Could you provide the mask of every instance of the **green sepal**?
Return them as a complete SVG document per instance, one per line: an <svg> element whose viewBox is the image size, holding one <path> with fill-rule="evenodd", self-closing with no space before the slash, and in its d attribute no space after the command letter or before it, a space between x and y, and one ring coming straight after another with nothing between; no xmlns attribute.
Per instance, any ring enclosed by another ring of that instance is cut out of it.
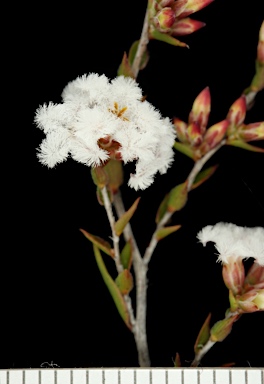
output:
<svg viewBox="0 0 264 384"><path fill-rule="evenodd" d="M248 143L241 140L234 140L230 141L227 141L227 145L231 145L237 147L247 150L251 151L256 152L264 153L264 149L256 146L254 146Z"/></svg>
<svg viewBox="0 0 264 384"><path fill-rule="evenodd" d="M128 269L124 269L117 277L115 280L115 282L120 291L122 295L127 295L132 290L133 286L133 279L132 275Z"/></svg>
<svg viewBox="0 0 264 384"><path fill-rule="evenodd" d="M194 349L195 355L200 351L210 338L210 327L211 313L209 313L209 314L207 317L200 330L195 343L194 345Z"/></svg>
<svg viewBox="0 0 264 384"><path fill-rule="evenodd" d="M131 207L130 207L128 211L126 211L120 219L118 219L114 226L115 232L117 236L120 236L122 233L125 227L133 215L138 205L140 198L141 197L137 198Z"/></svg>
<svg viewBox="0 0 264 384"><path fill-rule="evenodd" d="M113 159L110 159L104 167L105 172L108 178L108 182L107 187L114 195L119 189L119 188L123 183L124 179L123 172L123 166L121 161Z"/></svg>
<svg viewBox="0 0 264 384"><path fill-rule="evenodd" d="M214 342L220 342L224 340L230 333L232 329L233 323L238 319L239 315L235 315L230 317L219 321L214 324L214 325L211 329L210 336L210 340Z"/></svg>
<svg viewBox="0 0 264 384"><path fill-rule="evenodd" d="M97 187L101 189L105 187L107 185L108 181L108 177L103 166L98 166L100 167L95 167L91 168L91 173L92 179L94 183Z"/></svg>
<svg viewBox="0 0 264 384"><path fill-rule="evenodd" d="M121 63L118 69L117 74L119 76L124 75L122 76L128 77L135 78L135 77L128 59L126 52L125 51Z"/></svg>
<svg viewBox="0 0 264 384"><path fill-rule="evenodd" d="M237 302L232 290L230 288L229 291L229 298L230 308L228 313L231 312L235 312L237 310L238 306Z"/></svg>
<svg viewBox="0 0 264 384"><path fill-rule="evenodd" d="M177 351L174 362L174 367L177 368L181 367L182 366L181 363L180 356L178 352Z"/></svg>
<svg viewBox="0 0 264 384"><path fill-rule="evenodd" d="M129 329L131 330L132 327L130 321L128 310L126 304L122 295L118 287L108 272L105 265L99 249L96 245L93 245L95 258L100 272L105 283L113 299L117 309L121 317Z"/></svg>
<svg viewBox="0 0 264 384"><path fill-rule="evenodd" d="M139 40L137 40L131 45L128 56L128 60L131 67L132 67L137 51L139 42ZM143 70L146 66L149 60L149 54L147 50L146 49L142 57L139 68L141 70Z"/></svg>
<svg viewBox="0 0 264 384"><path fill-rule="evenodd" d="M156 238L158 241L162 239L181 228L181 225L175 225L173 226L165 227L158 230L156 234Z"/></svg>
<svg viewBox="0 0 264 384"><path fill-rule="evenodd" d="M181 210L185 205L187 201L188 196L187 185L187 181L184 181L186 182L180 184L175 187L169 192L169 196L167 206L167 211L172 213Z"/></svg>
<svg viewBox="0 0 264 384"><path fill-rule="evenodd" d="M114 258L114 249L112 249L110 244L109 243L98 236L93 235L89 233L83 229L80 229L80 230L89 241L90 241L101 250L105 253L113 258Z"/></svg>
<svg viewBox="0 0 264 384"><path fill-rule="evenodd" d="M191 187L191 191L192 190L196 188L202 184L212 176L215 172L218 167L218 165L214 165L198 173Z"/></svg>
<svg viewBox="0 0 264 384"><path fill-rule="evenodd" d="M122 250L120 254L120 258L123 268L126 269L130 270L130 269L132 265L132 243L130 239L125 245Z"/></svg>
<svg viewBox="0 0 264 384"><path fill-rule="evenodd" d="M261 91L264 87L264 64L260 63L257 59L256 62L256 71L251 83L250 88L253 91L257 92Z"/></svg>
<svg viewBox="0 0 264 384"><path fill-rule="evenodd" d="M174 46L178 46L185 47L189 48L187 44L178 40L171 36L165 33L163 33L157 30L158 29L153 29L155 30L150 31L150 38L167 43Z"/></svg>
<svg viewBox="0 0 264 384"><path fill-rule="evenodd" d="M188 145L181 143L177 141L175 141L174 146L175 149L180 152L187 156L193 160L195 160L195 156L193 150Z"/></svg>
<svg viewBox="0 0 264 384"><path fill-rule="evenodd" d="M156 215L155 222L158 224L161 220L167 211L168 200L169 198L169 194L166 194L159 207Z"/></svg>

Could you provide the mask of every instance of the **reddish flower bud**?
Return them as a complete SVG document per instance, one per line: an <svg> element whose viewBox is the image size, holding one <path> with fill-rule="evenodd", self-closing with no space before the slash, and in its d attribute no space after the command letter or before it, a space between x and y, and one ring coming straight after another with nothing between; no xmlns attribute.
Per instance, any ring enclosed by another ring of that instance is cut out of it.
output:
<svg viewBox="0 0 264 384"><path fill-rule="evenodd" d="M260 140L264 140L264 122L255 122L257 123L252 123L247 125L243 125L239 131L239 136L242 140L247 141Z"/></svg>
<svg viewBox="0 0 264 384"><path fill-rule="evenodd" d="M245 95L243 95L235 101L230 108L228 114L227 113L227 118L231 123L232 125L236 126L240 126L243 122L245 118L246 114L246 100Z"/></svg>
<svg viewBox="0 0 264 384"><path fill-rule="evenodd" d="M245 279L244 288L245 291L248 291L253 288L264 289L264 267L255 262L254 262L248 272Z"/></svg>
<svg viewBox="0 0 264 384"><path fill-rule="evenodd" d="M198 11L207 6L212 2L215 0L179 0L175 2L175 6L176 16L181 19L190 15Z"/></svg>
<svg viewBox="0 0 264 384"><path fill-rule="evenodd" d="M263 21L260 29L259 36L259 40L257 48L257 59L259 63L264 65L264 21Z"/></svg>
<svg viewBox="0 0 264 384"><path fill-rule="evenodd" d="M216 147L221 141L224 137L227 130L229 124L228 120L224 120L220 122L215 124L208 129L205 134L204 137L203 143L200 149L203 154L207 153L210 150Z"/></svg>
<svg viewBox="0 0 264 384"><path fill-rule="evenodd" d="M203 137L201 133L201 130L199 125L194 122L188 125L187 132L189 140L189 144L190 143L192 147L196 147L200 145L202 143Z"/></svg>
<svg viewBox="0 0 264 384"><path fill-rule="evenodd" d="M188 135L187 130L187 124L183 121L175 117L173 121L177 135L177 138L183 143L189 143Z"/></svg>
<svg viewBox="0 0 264 384"><path fill-rule="evenodd" d="M193 20L189 18L185 18L181 20L180 20L174 24L173 28L172 29L172 35L177 36L187 35L192 33L196 31L205 26L205 23L199 21Z"/></svg>
<svg viewBox="0 0 264 384"><path fill-rule="evenodd" d="M194 123L198 124L200 126L201 132L203 135L204 133L207 125L211 107L211 100L209 87L206 87L196 98L193 104L192 109L189 116L189 124Z"/></svg>
<svg viewBox="0 0 264 384"><path fill-rule="evenodd" d="M176 18L175 15L174 11L171 8L167 7L165 8L164 8L159 12L157 14L154 19L154 24L155 22L156 27L162 31L165 31L170 29L174 23Z"/></svg>
<svg viewBox="0 0 264 384"><path fill-rule="evenodd" d="M264 310L264 289L261 289L257 290L253 289L248 292L237 298L237 303L240 309L240 313L249 313Z"/></svg>
<svg viewBox="0 0 264 384"><path fill-rule="evenodd" d="M245 275L245 271L243 263L241 258L237 258L233 257L235 258L229 258L229 262L223 264L222 273L224 282L227 288L231 290L233 292L234 296L238 294L241 294L244 283Z"/></svg>

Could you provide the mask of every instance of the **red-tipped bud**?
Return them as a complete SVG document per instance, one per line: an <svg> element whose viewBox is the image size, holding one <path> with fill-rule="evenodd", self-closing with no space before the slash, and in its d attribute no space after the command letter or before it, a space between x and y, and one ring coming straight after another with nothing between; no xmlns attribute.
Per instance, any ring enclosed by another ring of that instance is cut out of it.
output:
<svg viewBox="0 0 264 384"><path fill-rule="evenodd" d="M241 314L242 313L249 313L264 310L264 289L261 289L257 290L253 289L248 292L237 298L237 303L240 309Z"/></svg>
<svg viewBox="0 0 264 384"><path fill-rule="evenodd" d="M206 87L196 98L193 104L192 109L189 116L189 124L194 123L198 124L200 126L201 132L203 135L204 133L207 125L211 107L211 100L209 87Z"/></svg>
<svg viewBox="0 0 264 384"><path fill-rule="evenodd" d="M227 288L233 292L234 296L238 294L241 294L244 283L245 275L245 271L243 263L241 258L230 258L228 263L227 264L223 264L222 273L224 282Z"/></svg>
<svg viewBox="0 0 264 384"><path fill-rule="evenodd" d="M256 288L257 285L258 289L264 289L264 267L255 262L254 262L248 272L246 276L244 286L244 290L247 291L253 288Z"/></svg>
<svg viewBox="0 0 264 384"><path fill-rule="evenodd" d="M195 123L190 123L187 129L188 139L189 137L189 143L190 143L192 147L197 147L202 143L203 137L201 133L201 130L199 125Z"/></svg>
<svg viewBox="0 0 264 384"><path fill-rule="evenodd" d="M189 16L189 15L194 13L209 5L213 0L179 0L175 2L175 8L177 17L182 19L183 18Z"/></svg>
<svg viewBox="0 0 264 384"><path fill-rule="evenodd" d="M177 135L178 140L182 142L183 143L189 143L188 135L187 130L187 124L183 121L175 117L173 121Z"/></svg>
<svg viewBox="0 0 264 384"><path fill-rule="evenodd" d="M239 137L244 141L249 141L264 140L264 122L255 122L257 123L252 123L247 125L243 125L239 131Z"/></svg>
<svg viewBox="0 0 264 384"><path fill-rule="evenodd" d="M264 21L263 21L260 29L259 36L259 40L257 48L257 59L259 63L264 65Z"/></svg>
<svg viewBox="0 0 264 384"><path fill-rule="evenodd" d="M160 11L157 14L154 19L154 23L156 27L162 31L165 31L170 29L174 23L176 18L174 11L169 7L165 7L167 8L164 8Z"/></svg>
<svg viewBox="0 0 264 384"><path fill-rule="evenodd" d="M181 20L180 20L174 24L173 28L172 29L172 35L177 36L181 36L190 34L196 31L205 26L205 23L199 21L193 20L189 18L185 18Z"/></svg>
<svg viewBox="0 0 264 384"><path fill-rule="evenodd" d="M221 141L224 137L227 130L229 124L228 120L224 120L210 127L205 133L203 143L200 149L203 154L207 153L210 150L216 147Z"/></svg>
<svg viewBox="0 0 264 384"><path fill-rule="evenodd" d="M228 114L227 113L227 118L231 123L232 125L236 126L240 126L243 122L245 118L246 114L246 100L245 95L243 95L235 101L230 108Z"/></svg>

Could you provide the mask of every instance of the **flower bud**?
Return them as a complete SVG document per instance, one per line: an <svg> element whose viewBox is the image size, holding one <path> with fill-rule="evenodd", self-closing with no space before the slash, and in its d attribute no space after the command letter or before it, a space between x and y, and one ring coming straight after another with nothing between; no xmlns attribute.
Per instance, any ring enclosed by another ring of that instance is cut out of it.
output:
<svg viewBox="0 0 264 384"><path fill-rule="evenodd" d="M164 31L170 30L170 29L174 23L176 18L175 16L175 12L169 7L165 7L167 8L163 8L162 10L158 12L154 19L155 26L163 32Z"/></svg>
<svg viewBox="0 0 264 384"><path fill-rule="evenodd" d="M202 136L204 134L208 121L209 116L211 107L211 100L209 87L206 87L196 98L194 101L189 117L189 124L194 123L198 124L200 127Z"/></svg>
<svg viewBox="0 0 264 384"><path fill-rule="evenodd" d="M206 153L210 150L216 147L221 141L224 137L227 130L229 124L228 120L224 120L220 122L215 124L209 128L206 132L204 136L203 144L202 144L200 149L202 154Z"/></svg>
<svg viewBox="0 0 264 384"><path fill-rule="evenodd" d="M189 139L189 141L192 146L192 147L196 147L200 145L202 142L203 138L200 127L197 123L194 122L188 125L187 132Z"/></svg>
<svg viewBox="0 0 264 384"><path fill-rule="evenodd" d="M261 289L257 290L253 289L240 296L237 299L237 303L240 310L239 312L242 313L250 313L258 311L264 310L264 289Z"/></svg>
<svg viewBox="0 0 264 384"><path fill-rule="evenodd" d="M243 263L241 258L229 257L228 263L223 263L222 274L224 282L227 288L232 291L234 295L241 294L243 288L245 276L245 271Z"/></svg>
<svg viewBox="0 0 264 384"><path fill-rule="evenodd" d="M227 113L227 118L233 126L240 126L243 122L245 118L246 114L246 100L245 95L243 95L235 101L230 108L228 114Z"/></svg>
<svg viewBox="0 0 264 384"><path fill-rule="evenodd" d="M258 289L264 289L264 267L255 262L254 262L248 272L245 279L244 285L244 289L246 292L253 288Z"/></svg>
<svg viewBox="0 0 264 384"><path fill-rule="evenodd" d="M255 122L257 123L252 123L247 125L243 125L239 130L239 138L240 138L244 141L264 140L264 122Z"/></svg>
<svg viewBox="0 0 264 384"><path fill-rule="evenodd" d="M205 26L205 23L195 20L189 18L185 18L181 20L180 20L174 24L174 25L172 29L172 35L175 36L181 36L190 34L196 31Z"/></svg>
<svg viewBox="0 0 264 384"><path fill-rule="evenodd" d="M187 124L183 121L177 118L174 118L173 123L174 124L177 135L177 138L183 143L189 143L189 139L187 131Z"/></svg>

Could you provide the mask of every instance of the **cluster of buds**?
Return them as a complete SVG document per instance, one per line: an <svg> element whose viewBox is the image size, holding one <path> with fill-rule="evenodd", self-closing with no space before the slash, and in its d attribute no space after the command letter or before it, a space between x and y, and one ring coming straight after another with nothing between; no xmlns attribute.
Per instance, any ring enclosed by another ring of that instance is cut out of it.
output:
<svg viewBox="0 0 264 384"><path fill-rule="evenodd" d="M185 44L172 36L181 36L190 34L205 26L205 23L189 18L188 16L200 10L210 4L214 0L149 0L149 38L154 39L161 40L173 45L186 47L188 44Z"/></svg>
<svg viewBox="0 0 264 384"><path fill-rule="evenodd" d="M211 106L211 101L209 88L207 86L196 98L193 104L187 123L178 118L174 118L174 124L178 141L175 142L174 147L178 150L190 157L195 161L197 161L220 144L224 138L225 144L232 145L253 151L264 152L262 148L248 144L249 141L264 140L264 121L248 124L244 123L247 108L245 94L238 98L231 106L225 119L217 123L206 129L209 117Z"/></svg>
<svg viewBox="0 0 264 384"><path fill-rule="evenodd" d="M174 124L179 142L175 142L175 148L184 153L196 161L203 157L208 152L216 147L223 139L226 133L229 123L227 119L221 121L206 129L209 117L211 106L211 100L209 88L207 86L196 98L193 104L187 123L178 118L174 118Z"/></svg>
<svg viewBox="0 0 264 384"><path fill-rule="evenodd" d="M228 263L223 265L223 277L225 284L229 289L230 311L237 314L249 313L264 310L264 267L257 263L253 263L245 278L245 273L244 266L241 260L233 260Z"/></svg>
<svg viewBox="0 0 264 384"><path fill-rule="evenodd" d="M255 151L262 150L257 147L245 145L248 141L264 140L264 122L259 122L248 124L244 124L246 113L247 106L246 103L246 97L243 95L235 101L230 108L227 117L229 123L227 131L227 144L239 146L246 149L257 150Z"/></svg>

